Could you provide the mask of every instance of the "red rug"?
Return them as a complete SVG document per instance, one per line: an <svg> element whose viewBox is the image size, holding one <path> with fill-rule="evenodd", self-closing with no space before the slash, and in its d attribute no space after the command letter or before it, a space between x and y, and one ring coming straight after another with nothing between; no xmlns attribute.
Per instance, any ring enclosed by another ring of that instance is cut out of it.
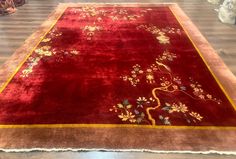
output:
<svg viewBox="0 0 236 159"><path fill-rule="evenodd" d="M53 127L57 126L64 127L102 127L106 128L123 127L130 129L140 124L142 129L154 128L160 126L172 129L180 127L203 128L210 126L230 127L233 129L236 124L236 117L235 106L232 99L227 94L218 80L213 74L200 51L178 17L176 12L175 5L143 6L98 6L94 5L82 6L72 6L64 6L65 11L59 11L62 13L51 27L46 30L45 34L31 52L24 52L28 54L2 85L0 97L0 128L16 128ZM33 148L41 146L32 145L25 148ZM118 148L111 145L110 149ZM50 145L56 148L57 145ZM102 148L96 146L92 148ZM148 147L140 147L145 149Z"/></svg>

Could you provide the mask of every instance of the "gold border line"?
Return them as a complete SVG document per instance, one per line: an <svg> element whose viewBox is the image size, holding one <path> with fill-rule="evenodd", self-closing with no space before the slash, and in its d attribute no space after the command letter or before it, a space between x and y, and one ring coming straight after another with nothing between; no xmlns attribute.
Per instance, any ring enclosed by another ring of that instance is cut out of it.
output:
<svg viewBox="0 0 236 159"><path fill-rule="evenodd" d="M167 126L163 125L157 126L159 125L154 126L150 125L143 125L125 124L24 124L22 125L0 125L0 129L17 128L141 128L160 129L182 129L207 130L220 130L236 130L236 127L232 126L192 126Z"/></svg>
<svg viewBox="0 0 236 159"><path fill-rule="evenodd" d="M5 124L7 125L0 125L1 130L2 129L6 128L138 128L165 129L187 129L204 130L208 129L217 130L236 130L236 127L234 126L166 126L162 125L158 126L159 125L154 126L150 125L144 125L124 124L29 124L13 125L8 124L10 125ZM34 50L39 44L46 35L56 23L63 14L64 12L68 7L68 5L62 12L61 14L56 20L50 28L44 35L44 36L34 48L26 58L21 64L22 65L18 66L16 72L15 70L15 74L12 75L10 81L9 79L7 84L6 82L6 86L8 84L17 72L18 70L24 63ZM203 60L205 64L208 68L211 73L211 71L206 62L193 42L187 32L177 18L170 7L169 8L173 14L176 18L179 23L180 24L195 48L198 52L200 56ZM213 77L215 77L213 73ZM0 92L1 94L1 90Z"/></svg>
<svg viewBox="0 0 236 159"><path fill-rule="evenodd" d="M55 25L57 22L61 17L67 8L68 7L65 7L62 12L55 21L51 24L50 28L46 31L39 41L29 53L17 67L10 77L7 80L0 88L0 93L4 92L3 91L7 86L19 70L22 66L32 54L34 51L38 46L44 38Z"/></svg>
<svg viewBox="0 0 236 159"><path fill-rule="evenodd" d="M221 89L223 93L226 97L230 103L233 107L236 112L236 105L234 103L233 99L229 96L219 80L211 69L210 67L207 63L207 62L203 56L201 52L195 44L192 39L188 32L180 21L178 17L174 12L171 7L168 7L172 13L173 14L180 25L185 32L187 36L196 50L203 61L205 65L208 69L211 74L217 83L218 85ZM203 36L202 34L201 36Z"/></svg>

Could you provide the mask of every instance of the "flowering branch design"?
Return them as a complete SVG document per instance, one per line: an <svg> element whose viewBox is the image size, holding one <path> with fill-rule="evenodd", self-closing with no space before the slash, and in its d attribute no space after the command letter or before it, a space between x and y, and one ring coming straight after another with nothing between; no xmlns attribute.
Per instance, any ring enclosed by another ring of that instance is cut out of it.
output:
<svg viewBox="0 0 236 159"><path fill-rule="evenodd" d="M200 114L192 110L185 104L181 102L173 103L167 103L166 101L164 107L158 94L160 92L164 92L169 93L180 92L186 95L195 100L199 100L210 101L220 104L221 100L216 99L210 94L203 90L202 86L197 82L190 78L190 85L186 87L183 85L180 77L172 75L171 70L169 66L165 64L167 61L172 62L177 58L177 55L166 50L161 55L157 57L155 63L152 64L145 69L144 69L138 64L134 65L131 70L130 75L121 76L121 79L126 82L129 82L134 88L145 78L146 83L151 85L155 84L155 87L152 89L151 94L152 95L149 99L145 97L139 97L137 100L136 106L132 106L130 103L129 110L125 113L119 114L118 116L122 121L128 121L131 123L135 123L139 124L144 120L152 125L156 125L156 121L152 115L151 116L151 111L160 110L164 111L169 114L169 116L165 116L161 114L159 115L159 119L163 124L167 125L171 125L170 117L173 113L182 114L182 116L186 121L188 123L194 123L201 122L204 117ZM137 120L140 122L136 122L138 117L135 113L140 106L143 109L138 111L144 113L142 120ZM158 73L164 76L161 77L156 77L155 74ZM119 105L112 107L115 109L119 109ZM192 90L192 93L189 93L189 90ZM157 83L160 86L156 87ZM136 107L133 110L132 107ZM122 119L124 118L127 120Z"/></svg>
<svg viewBox="0 0 236 159"><path fill-rule="evenodd" d="M78 9L74 9L70 12L73 14L79 14L78 18L82 19L91 18L96 18L96 21L99 22L103 21L105 19L109 19L113 21L133 21L138 19L139 18L144 17L144 14L153 9L149 8L144 8L138 11L138 13L128 12L128 10L123 8L114 8L111 10L105 10L101 8L92 7L88 6L86 6Z"/></svg>
<svg viewBox="0 0 236 159"><path fill-rule="evenodd" d="M37 66L41 59L45 58L46 57L50 57L57 54L62 54L64 55L69 54L74 56L79 54L79 51L73 49L68 51L66 50L58 50L52 49L50 45L49 45L52 39L51 40L50 36L57 37L61 36L63 34L60 32L56 30L58 29L54 29L49 32L49 36L42 39L41 44L43 44L44 45L39 47L33 52L35 52L34 56L29 57L29 59L25 62L27 63L27 67L26 68L22 70L22 74L20 76L23 78L28 77L31 72L32 74L34 66Z"/></svg>
<svg viewBox="0 0 236 159"><path fill-rule="evenodd" d="M170 37L166 35L169 34L177 34L181 35L181 33L180 29L166 27L161 29L156 26L152 25L139 25L139 26L135 28L138 30L144 30L150 33L155 36L156 40L161 44L170 44Z"/></svg>
<svg viewBox="0 0 236 159"><path fill-rule="evenodd" d="M129 103L128 99L126 99L121 103L118 104L114 106L110 109L108 109L112 112L113 110L115 113L119 113L118 116L123 122L127 122L139 124L142 122L147 122L145 123L150 124L150 122L145 119L145 113L143 111L143 104L148 101L147 100L145 97L139 97L137 100L137 105L134 106Z"/></svg>

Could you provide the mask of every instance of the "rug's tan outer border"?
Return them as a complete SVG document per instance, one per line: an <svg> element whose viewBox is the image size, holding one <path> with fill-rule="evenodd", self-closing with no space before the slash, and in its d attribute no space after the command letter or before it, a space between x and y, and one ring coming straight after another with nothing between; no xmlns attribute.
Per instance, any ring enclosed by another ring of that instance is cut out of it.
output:
<svg viewBox="0 0 236 159"><path fill-rule="evenodd" d="M142 151L144 149L158 151L206 151L212 150L219 151L231 151L236 152L236 131L235 127L207 127L203 128L195 127L168 127L158 126L154 128L150 127L132 127L130 126L124 127L117 125L110 126L85 126L81 125L73 126L73 124L65 126L61 125L48 126L32 126L14 127L8 126L4 127L0 127L0 150L28 150L36 148L48 149L49 150L54 148L59 149L65 149L69 148L82 150L89 149L113 149L134 150L134 149ZM231 101L232 102L236 103L236 79L213 49L190 20L176 4L123 4L125 3L119 4L78 4L69 3L65 4L60 4L54 12L50 15L48 20L44 22L40 29L37 31L26 40L24 45L16 51L9 61L8 61L0 68L0 85L2 89L7 81L13 77L14 72L16 72L30 55L39 42L56 22L66 8L86 5L107 6L114 5L121 6L146 7L161 6L159 5L169 6L191 39L197 49L198 49L211 71L221 84Z"/></svg>

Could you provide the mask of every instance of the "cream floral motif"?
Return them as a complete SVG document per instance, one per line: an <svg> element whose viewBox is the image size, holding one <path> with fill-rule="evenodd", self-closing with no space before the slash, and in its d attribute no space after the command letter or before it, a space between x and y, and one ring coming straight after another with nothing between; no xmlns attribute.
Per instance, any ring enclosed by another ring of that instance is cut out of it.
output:
<svg viewBox="0 0 236 159"><path fill-rule="evenodd" d="M179 28L175 28L171 27L173 28L169 27L165 27L167 28L162 28L161 31L162 31L169 34L176 34L181 35L182 34L180 29Z"/></svg>
<svg viewBox="0 0 236 159"><path fill-rule="evenodd" d="M154 83L155 83L155 78L151 69L147 69L146 80L146 82L151 84Z"/></svg>
<svg viewBox="0 0 236 159"><path fill-rule="evenodd" d="M135 28L138 30L144 30L151 33L151 34L155 36L156 40L161 44L170 44L170 37L166 34L177 34L181 35L181 33L180 29L165 27L167 28L158 28L157 26L151 25L139 25L139 26Z"/></svg>
<svg viewBox="0 0 236 159"><path fill-rule="evenodd" d="M45 57L50 57L56 54L68 54L68 53L72 55L78 55L79 53L79 51L73 49L68 51L66 50L64 50L56 51L51 48L51 46L47 45L37 48L34 52L35 52L35 55L30 57L29 58L27 61L27 66L26 68L22 70L22 72L20 76L24 78L29 76L29 74L33 72L33 68L38 65L39 61ZM45 43L50 41L50 38L46 38L42 40L42 43ZM54 31L53 34L55 33Z"/></svg>
<svg viewBox="0 0 236 159"><path fill-rule="evenodd" d="M120 77L125 81L129 81L130 82L132 86L137 86L138 82L139 84L143 75L145 75L147 83L152 84L156 82L155 79L154 73L163 69L168 70L170 70L170 68L162 62L165 61L172 61L176 58L177 58L176 54L172 53L167 50L165 50L162 55L161 55L157 58L156 59L155 63L151 64L150 67L149 67L144 71L139 64L134 65L130 75L125 75Z"/></svg>
<svg viewBox="0 0 236 159"><path fill-rule="evenodd" d="M141 30L142 29L148 32L149 32L154 35L157 40L158 40L160 44L168 44L170 43L169 39L171 39L167 36L166 36L165 32L161 31L158 27L152 25L150 26L145 25L141 25L137 27L137 30Z"/></svg>
<svg viewBox="0 0 236 159"><path fill-rule="evenodd" d="M78 51L76 50L72 50L71 49L70 54L77 55L81 52Z"/></svg>
<svg viewBox="0 0 236 159"><path fill-rule="evenodd" d="M151 123L145 113L145 108L155 103L155 101L152 97L148 98L144 97L138 97L138 99L136 99L136 103L135 105L131 105L128 100L129 99L125 99L123 102L113 106L113 107L108 110L115 113L116 113L118 118L123 122L133 123L138 124L144 123L148 124L152 124ZM159 122L165 125L172 125L171 117L172 119L172 114L178 114L181 116L183 116L185 121L190 124L191 123L195 123L200 122L204 119L203 118L200 114L189 110L188 106L181 102L177 103L175 103L169 104L171 103L166 103L162 106L161 111L158 116ZM168 114L164 113L167 112Z"/></svg>
<svg viewBox="0 0 236 159"><path fill-rule="evenodd" d="M139 18L145 16L143 14L137 15L132 15L127 13L125 14L121 14L108 16L112 19L112 21L124 20L127 21L128 20L129 21L133 21L138 19Z"/></svg>
<svg viewBox="0 0 236 159"><path fill-rule="evenodd" d="M46 38L42 40L42 42L46 42L44 43L51 41L51 38Z"/></svg>
<svg viewBox="0 0 236 159"><path fill-rule="evenodd" d="M58 31L59 30L55 28L53 29L49 32L49 36L54 37L58 37L62 35L62 32ZM51 38L46 38L42 40L44 41L42 42L44 42L50 39L51 41Z"/></svg>
<svg viewBox="0 0 236 159"><path fill-rule="evenodd" d="M130 85L136 86L137 86L137 85L140 81L139 76L145 72L142 70L140 65L136 64L137 65L134 65L132 70L131 71L131 75L127 75L119 77L121 78L125 81L128 81L132 84Z"/></svg>
<svg viewBox="0 0 236 159"><path fill-rule="evenodd" d="M124 8L115 7L111 10L105 10L101 8L97 7L86 6L78 9L72 9L71 13L75 14L79 14L78 18L81 19L92 18L96 18L96 21L99 22L103 21L105 19L109 18L113 21L123 21L121 20L128 21L133 21L138 19L139 18L144 17L144 14L153 9L149 8L144 8L137 11L137 13L132 12L128 12L128 10Z"/></svg>
<svg viewBox="0 0 236 159"><path fill-rule="evenodd" d="M144 9L146 8L144 8L138 11L138 13L128 12L126 9L122 8L114 8L112 11L107 14L108 16L109 14L108 18L109 16L112 20L113 21L123 21L121 20L128 21L134 21L145 16L145 12L146 13L151 10L153 9L149 8Z"/></svg>
<svg viewBox="0 0 236 159"><path fill-rule="evenodd" d="M178 103L180 104L173 103L172 105L168 103L165 103L165 105L169 107L169 111L168 109L169 113L178 112L180 112L184 113L188 112L188 107L184 104L181 102Z"/></svg>
<svg viewBox="0 0 236 159"><path fill-rule="evenodd" d="M161 44L169 44L170 42L170 38L168 37L164 34L161 34L155 38L160 41L158 42Z"/></svg>
<svg viewBox="0 0 236 159"><path fill-rule="evenodd" d="M101 14L101 12L97 11L95 7L92 7L86 6L81 8L83 14L84 12L85 14L85 16L88 17L93 17L99 14Z"/></svg>
<svg viewBox="0 0 236 159"><path fill-rule="evenodd" d="M107 11L102 9L98 9L94 7L86 6L85 7L77 8L75 8L71 9L71 13L74 14L79 14L78 17L80 19L92 18L100 16L98 17L100 18L106 15Z"/></svg>
<svg viewBox="0 0 236 159"><path fill-rule="evenodd" d="M196 119L200 121L202 121L203 117L199 114L195 112L191 112L190 115Z"/></svg>
<svg viewBox="0 0 236 159"><path fill-rule="evenodd" d="M111 11L107 11L102 9L98 9L95 7L93 7L86 6L79 9L73 9L72 13L76 14L79 13L81 18L96 17L97 22L101 22L104 18L111 18L111 20L128 20L128 21L132 20L136 20L136 19L144 16L144 14L151 10L150 8L142 9L136 14L134 13L128 13L127 9L119 8L115 8ZM22 73L21 77L28 77L29 74L33 71L33 67L36 66L43 57L51 56L57 53L56 51L51 49L51 46L47 45L45 45L35 50L35 52L37 56L36 57L32 57L27 61L28 65L28 67L23 70ZM95 21L93 25L87 25L82 28L83 32L85 35L87 40L92 40L92 39L97 31L103 30L102 26L95 25ZM49 32L49 36L44 39L40 42L48 44L53 40L49 37L59 37L63 34L56 27ZM139 81L136 77L136 73L132 74L132 77L126 78L134 85L136 85ZM147 74L147 81L152 82L153 75L149 74L148 76ZM73 52L72 50L71 54L77 55L79 52L75 51ZM68 52L64 50L62 50L58 52L61 52L65 51L66 54ZM141 74L142 70L138 73ZM124 79L126 79L125 76Z"/></svg>
<svg viewBox="0 0 236 159"><path fill-rule="evenodd" d="M146 123L150 124L149 121L147 121L145 117L145 113L143 111L143 104L147 102L148 100L144 97L139 97L137 100L137 104L134 106L129 103L128 99L125 99L123 102L116 105L112 107L109 111L114 112L118 114L117 116L122 120L120 121L134 123L138 124L142 122L146 122Z"/></svg>
<svg viewBox="0 0 236 159"><path fill-rule="evenodd" d="M96 26L97 25L90 26L88 25L83 28L83 32L84 32L87 38L85 39L90 40L92 40L93 35L94 37L95 32L102 30L102 27Z"/></svg>
<svg viewBox="0 0 236 159"><path fill-rule="evenodd" d="M134 116L131 112L127 112L126 114L121 113L121 114L117 116L123 120L121 121L125 121L130 120L128 121L132 123L136 122L135 115Z"/></svg>
<svg viewBox="0 0 236 159"><path fill-rule="evenodd" d="M29 74L32 73L33 69L33 67L37 65L40 60L40 57L33 58L31 56L28 60L28 64L27 62L28 65L29 66L22 71L21 77L28 77Z"/></svg>
<svg viewBox="0 0 236 159"><path fill-rule="evenodd" d="M38 64L41 59L42 58L46 56L52 56L53 53L49 50L51 50L51 46L47 45L40 47L35 50L35 52L37 56L35 57L29 57L29 59L27 61L28 68L27 66L22 72L21 77L28 77L29 74L33 72L33 70L34 66L38 65ZM51 36L58 37L62 35L63 34L56 29L52 29L49 33L49 36ZM41 43L49 43L51 42L51 38L50 37L45 37L47 38L42 39Z"/></svg>
<svg viewBox="0 0 236 159"><path fill-rule="evenodd" d="M188 124L189 123L195 123L199 122L203 120L203 118L199 113L191 111L190 113L189 108L187 105L181 102L177 103L173 103L171 104L169 103L165 103L165 106L161 108L162 110L166 111L170 114L174 113L178 113L182 114L182 115Z"/></svg>
<svg viewBox="0 0 236 159"><path fill-rule="evenodd" d="M220 100L218 100L215 98L210 94L203 90L202 85L195 81L191 78L189 78L191 82L190 86L192 89L194 95L202 99L208 100L212 100L218 103L219 104L221 104L222 101Z"/></svg>
<svg viewBox="0 0 236 159"><path fill-rule="evenodd" d="M43 46L35 50L35 52L37 56L35 57L30 57L27 62L28 67L23 70L21 76L22 77L28 77L29 74L32 73L33 69L43 57L47 56L51 56L52 54L51 50L50 52L51 46L45 45L47 46Z"/></svg>
<svg viewBox="0 0 236 159"><path fill-rule="evenodd" d="M51 56L52 54L51 50L50 52L51 46L44 46L40 48L35 50L35 54L36 53L40 56Z"/></svg>
<svg viewBox="0 0 236 159"><path fill-rule="evenodd" d="M177 58L176 54L170 52L166 50L167 51L164 51L162 55L158 56L157 60L160 61L166 61L164 60L172 61L176 58Z"/></svg>
<svg viewBox="0 0 236 159"><path fill-rule="evenodd" d="M120 111L119 103L117 106L113 106L113 108L111 111L115 110L115 112L119 118L124 117L128 120L123 120L121 121L140 124L141 123L148 123L152 125L156 125L157 118L152 117L151 111L159 112L158 116L159 122L165 125L172 125L172 119L174 119L177 114L186 121L187 124L191 124L201 122L204 118L202 115L195 111L191 110L189 106L184 103L180 101L173 102L173 103L162 101L162 99L158 96L159 92L164 92L169 94L177 92L181 93L193 99L193 100L210 101L221 104L221 101L205 91L202 87L203 86L191 78L188 86L183 85L181 78L178 76L173 76L170 67L165 63L169 62L173 62L177 57L177 55L166 50L162 54L157 57L155 63L150 65L145 69L138 64L134 65L131 71L130 75L121 76L121 79L130 83L135 88L145 77L146 83L153 86L150 97L138 97L136 101L136 105L128 103L122 105L129 105L127 111ZM142 113L143 118L138 120L136 114L139 115ZM191 94L190 92L191 88L193 90ZM158 72L158 76L154 75ZM166 103L163 105L162 103Z"/></svg>

